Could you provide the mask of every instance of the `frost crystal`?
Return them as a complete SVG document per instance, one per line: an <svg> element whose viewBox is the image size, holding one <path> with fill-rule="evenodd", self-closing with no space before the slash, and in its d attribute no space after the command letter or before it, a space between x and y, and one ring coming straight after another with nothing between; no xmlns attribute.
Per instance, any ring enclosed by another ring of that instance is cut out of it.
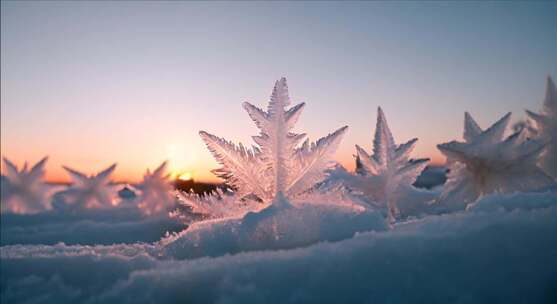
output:
<svg viewBox="0 0 557 304"><path fill-rule="evenodd" d="M115 194L110 182L109 178L116 167L116 163L106 169L95 175L88 176L82 173L65 166L62 167L68 172L72 179L73 183L71 187L64 193L64 197L69 199L68 203L74 208L87 208L110 207L115 205L114 198Z"/></svg>
<svg viewBox="0 0 557 304"><path fill-rule="evenodd" d="M239 197L254 195L267 203L272 201L278 193L283 193L285 197L291 199L309 189L324 178L326 170L331 164L331 160L347 128L346 126L311 144L306 140L300 147L299 145L306 135L291 132L301 113L304 102L287 109L290 103L286 79L282 79L276 82L267 111L261 109L247 102L242 105L260 130L260 135L252 137L258 146L252 149L246 148L241 144L237 146L230 142L201 130L200 135L218 162L222 164L222 168L212 171L218 176L225 179L237 192Z"/></svg>
<svg viewBox="0 0 557 304"><path fill-rule="evenodd" d="M464 142L453 141L448 143L438 145L438 149L446 156L450 171L444 190L438 201L463 207L475 202L484 195L491 193L505 193L531 190L549 185L554 181L535 165L544 147L544 142L537 140L527 140L522 130L504 139L504 134L509 122L511 113L507 114L485 131L480 128L469 113L465 113L464 128Z"/></svg>
<svg viewBox="0 0 557 304"><path fill-rule="evenodd" d="M263 203L250 199L242 200L238 200L234 193L229 190L223 190L219 188L210 193L204 194L187 193L182 191L177 191L178 200L180 205L189 209L191 215L195 214L205 220L228 218L240 218L250 211L259 211L265 206ZM178 217L183 217L187 212L176 210L173 214Z"/></svg>
<svg viewBox="0 0 557 304"><path fill-rule="evenodd" d="M3 159L5 165L7 177L7 181L2 190L1 212L26 213L36 213L48 209L46 197L46 188L42 180L44 175L44 166L47 160L47 156L29 169L26 162L21 170L18 170L17 166L6 158Z"/></svg>
<svg viewBox="0 0 557 304"><path fill-rule="evenodd" d="M369 155L364 149L356 145L357 156L356 160L357 164L357 171L355 176L349 176L345 183L352 189L360 192L378 207L387 209L389 218L391 221L399 215L399 210L397 205L398 191L406 187L410 187L417 177L425 167L429 159L408 159L417 141L417 137L403 144L398 145L396 144L389 128L384 113L379 106L378 112L374 142L373 143L373 155Z"/></svg>
<svg viewBox="0 0 557 304"><path fill-rule="evenodd" d="M542 111L538 114L527 110L528 117L534 122L538 133L541 139L548 142L548 144L542 155L539 165L545 172L555 178L557 178L557 90L550 76L547 79L545 100L544 101Z"/></svg>
<svg viewBox="0 0 557 304"><path fill-rule="evenodd" d="M151 173L149 168L144 176L143 180L137 187L141 192L139 199L139 208L146 214L155 214L165 212L174 202L173 196L171 195L172 187L169 181L169 174L165 173L167 165L167 162L163 162L160 166Z"/></svg>

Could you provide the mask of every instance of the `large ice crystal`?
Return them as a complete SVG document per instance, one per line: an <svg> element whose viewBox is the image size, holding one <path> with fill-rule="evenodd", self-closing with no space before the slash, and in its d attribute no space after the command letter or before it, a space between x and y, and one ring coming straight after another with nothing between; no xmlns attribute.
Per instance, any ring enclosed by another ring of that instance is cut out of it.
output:
<svg viewBox="0 0 557 304"><path fill-rule="evenodd" d="M241 251L299 247L322 241L334 241L351 237L357 232L386 229L384 218L381 213L364 207L341 188L323 188L318 186L333 164L332 157L347 127L343 127L314 143L305 142L300 144L305 135L291 132L303 108L304 103L288 108L290 102L286 80L282 79L276 82L267 111L262 110L248 103L243 105L261 132L253 140L258 144L252 150L202 131L201 136L214 156L223 167L214 171L220 177L224 178L235 193L219 190L209 195L179 194L182 208L185 212L173 212L175 216L183 217L194 222L184 232L164 238L161 242L167 254L178 258L235 253Z"/></svg>
<svg viewBox="0 0 557 304"><path fill-rule="evenodd" d="M557 178L557 90L551 77L547 77L546 92L542 110L539 114L527 110L528 117L533 121L537 131L542 140L546 140L548 143L546 148L542 154L539 165L545 172L555 178Z"/></svg>
<svg viewBox="0 0 557 304"><path fill-rule="evenodd" d="M538 189L553 184L553 179L544 173L536 164L545 146L545 142L541 140L527 139L524 135L522 130L504 139L504 134L510 121L511 113L507 114L485 131L481 129L469 113L465 113L464 128L464 142L453 141L438 145L439 150L446 156L450 171L443 192L438 201L457 209L466 207L475 202L481 197L490 193L509 193L517 191L525 191Z"/></svg>
<svg viewBox="0 0 557 304"><path fill-rule="evenodd" d="M1 198L1 209L2 213L6 212L19 213L36 213L45 210L49 208L48 202L46 196L47 189L43 181L44 173L45 175L44 166L47 160L47 157L46 156L32 167L28 168L27 161L20 171L16 165L6 158L3 159L5 165L7 182L3 186Z"/></svg>
<svg viewBox="0 0 557 304"><path fill-rule="evenodd" d="M305 137L305 134L292 133L292 129L300 116L304 103L288 108L290 101L286 79L283 78L276 82L267 111L261 109L247 102L243 106L260 130L260 135L252 137L258 146L252 149L246 148L241 144L237 146L230 142L203 131L200 134L215 158L223 167L214 171L216 175L224 179L236 190L239 197L253 195L267 203L271 202L278 193L283 193L287 199L291 199L311 188L325 177L326 170L332 164L331 160L347 128L346 126L313 143L306 139L301 146L299 145Z"/></svg>

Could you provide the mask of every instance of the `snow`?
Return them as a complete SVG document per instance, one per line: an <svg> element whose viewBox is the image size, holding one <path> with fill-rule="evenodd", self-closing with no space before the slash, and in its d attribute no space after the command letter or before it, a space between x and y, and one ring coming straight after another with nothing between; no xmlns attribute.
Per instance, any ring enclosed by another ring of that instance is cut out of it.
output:
<svg viewBox="0 0 557 304"><path fill-rule="evenodd" d="M287 250L254 251L215 257L181 260L160 254L160 246L145 244L115 245L106 246L30 245L3 246L0 250L2 302L13 303L32 301L39 303L83 302L92 303L166 303L170 302L259 303L326 303L333 302L422 303L551 303L557 299L557 244L554 232L557 231L557 209L554 188L544 192L484 197L476 206L494 204L500 206L517 206L509 209L493 208L426 217L418 220L396 224L392 230L361 233L352 238L337 242L324 242L310 246Z"/></svg>
<svg viewBox="0 0 557 304"><path fill-rule="evenodd" d="M181 220L169 218L167 214L147 216L135 206L126 205L111 208L95 209L83 209L78 211L66 212L56 210L35 214L2 214L0 224L0 235L1 245L18 244L55 244L61 242L68 244L80 244L85 245L148 242L156 242L167 232L178 232L188 227Z"/></svg>
<svg viewBox="0 0 557 304"><path fill-rule="evenodd" d="M270 206L260 211L247 213L244 217L237 219L223 219L215 221L204 221L192 224L188 229L177 235L171 236L161 241L165 248L165 253L172 257L181 259L208 256L217 256L245 251L262 250L287 249L305 246L323 241L336 241L349 238L359 232L372 230L383 231L387 229L383 214L365 209L360 206L341 206L334 204L306 204L300 203L293 205L283 196L279 195Z"/></svg>
<svg viewBox="0 0 557 304"><path fill-rule="evenodd" d="M311 144L304 135L291 132L303 109L303 103L291 107L286 79L282 78L276 83L266 112L246 102L244 107L261 132L253 138L257 146L249 149L202 131L200 135L215 158L223 166L214 172L226 180L231 189L220 189L205 195L172 191L163 163L136 186L126 185L119 198L110 177L116 165L89 176L64 166L74 181L72 185L47 199L51 192L42 180L46 157L29 170L25 164L21 170L5 158L8 176L2 179L2 208L0 262L0 300L4 303L317 303L329 302L426 303L548 303L557 301L557 188L547 161L554 129L555 87L550 78L542 114L529 113L537 129L530 131L521 128L505 139L510 112L485 131L465 112L463 142L454 141L437 146L447 157L449 171L447 183L442 186L447 171L443 168L426 169L421 180L415 180L428 161L409 159L417 138L397 146L390 131L383 111L379 108L372 156L357 145L357 169L354 175L331 160L347 128L343 127ZM428 189L415 188L420 183Z"/></svg>

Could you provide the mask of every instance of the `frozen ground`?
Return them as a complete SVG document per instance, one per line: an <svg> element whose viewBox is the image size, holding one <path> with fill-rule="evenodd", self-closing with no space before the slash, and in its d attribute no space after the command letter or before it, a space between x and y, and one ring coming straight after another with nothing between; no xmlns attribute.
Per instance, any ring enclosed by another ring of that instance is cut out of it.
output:
<svg viewBox="0 0 557 304"><path fill-rule="evenodd" d="M497 195L484 198L471 210L442 215L433 215L396 224L392 230L359 233L354 237L335 242L327 242L286 250L255 251L192 259L183 259L168 255L164 246L156 243L144 243L88 246L78 245L17 245L1 247L1 270L0 278L2 303L208 303L322 303L326 302L393 303L556 303L557 296L557 192L553 189L544 192L524 194Z"/></svg>

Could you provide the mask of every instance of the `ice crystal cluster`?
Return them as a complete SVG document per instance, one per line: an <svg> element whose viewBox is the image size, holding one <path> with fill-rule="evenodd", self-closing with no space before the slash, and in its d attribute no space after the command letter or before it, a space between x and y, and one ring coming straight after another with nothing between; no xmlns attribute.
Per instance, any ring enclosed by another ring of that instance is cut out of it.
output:
<svg viewBox="0 0 557 304"><path fill-rule="evenodd" d="M117 166L114 164L99 173L88 176L85 174L65 166L63 167L69 174L72 180L72 184L70 188L63 193L64 201L67 205L67 207L73 210L87 208L101 208L112 207L117 203L115 200L115 192L112 185L111 186L110 176Z"/></svg>
<svg viewBox="0 0 557 304"><path fill-rule="evenodd" d="M386 209L390 220L393 221L399 214L399 210L397 204L401 190L406 189L412 185L417 177L422 171L428 163L428 159L409 159L411 153L417 141L417 137L403 144L397 145L389 128L387 122L385 115L380 107L378 109L375 135L373 143L373 154L371 155L358 145L356 145L357 156L356 160L357 164L357 171L355 175L347 176L344 181L348 187L354 190L362 193L373 207Z"/></svg>
<svg viewBox="0 0 557 304"><path fill-rule="evenodd" d="M24 213L36 213L48 209L46 197L47 188L43 182L43 178L45 173L44 168L47 158L46 156L32 167L28 168L27 161L21 169L18 169L17 166L6 158L3 159L5 165L7 182L3 185L1 197L1 212Z"/></svg>
<svg viewBox="0 0 557 304"><path fill-rule="evenodd" d="M138 206L146 215L155 214L159 214L167 211L167 209L173 205L174 201L172 193L172 186L169 180L170 175L166 173L167 162L163 162L160 166L151 173L148 168L141 183L136 187L140 190L140 194L138 198Z"/></svg>
<svg viewBox="0 0 557 304"><path fill-rule="evenodd" d="M254 200L261 201L263 205L268 205L272 202L281 200L274 200L279 193L290 201L296 200L309 191L326 176L326 171L332 164L332 158L347 128L343 127L313 143L306 139L306 134L293 133L293 129L304 107L304 102L290 107L290 99L286 79L282 78L276 82L266 111L246 102L242 105L260 130L260 134L252 137L257 145L250 149L241 144L237 145L231 142L201 130L200 135L215 158L223 166L213 172L218 176L226 180L227 184L235 190L235 199ZM204 210L208 202L213 201L214 197L206 197L202 199L196 199L190 196L188 201L194 205L199 204L193 208ZM229 199L224 199L222 203L226 203Z"/></svg>
<svg viewBox="0 0 557 304"><path fill-rule="evenodd" d="M553 179L544 173L537 165L540 156L546 145L545 140L529 139L524 135L523 129L505 138L505 132L510 121L511 113L507 114L486 130L482 130L469 113L465 113L464 124L464 142L454 141L438 145L439 150L446 156L450 172L439 201L446 204L466 206L475 202L482 196L492 193L504 193L533 190L553 184Z"/></svg>

